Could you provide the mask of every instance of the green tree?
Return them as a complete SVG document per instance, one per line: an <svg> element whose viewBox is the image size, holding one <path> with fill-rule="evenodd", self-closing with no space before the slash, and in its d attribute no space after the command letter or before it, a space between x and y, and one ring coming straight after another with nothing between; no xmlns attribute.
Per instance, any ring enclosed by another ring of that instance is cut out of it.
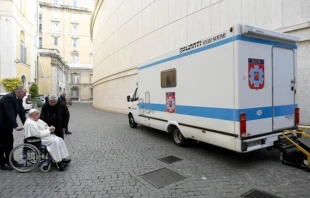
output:
<svg viewBox="0 0 310 198"><path fill-rule="evenodd" d="M3 78L5 79L1 79L3 80L1 81L4 86L8 92L11 92L15 90L18 86L22 84L21 79L17 78Z"/></svg>
<svg viewBox="0 0 310 198"><path fill-rule="evenodd" d="M30 88L29 90L29 94L30 93L32 97L37 97L38 95L38 85L35 83L33 83Z"/></svg>

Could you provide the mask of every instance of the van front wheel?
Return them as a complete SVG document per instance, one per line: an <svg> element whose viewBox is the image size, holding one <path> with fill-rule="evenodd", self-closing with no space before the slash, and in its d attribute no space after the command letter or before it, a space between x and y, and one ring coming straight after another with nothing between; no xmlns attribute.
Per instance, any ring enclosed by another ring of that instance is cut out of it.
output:
<svg viewBox="0 0 310 198"><path fill-rule="evenodd" d="M131 128L136 128L137 127L137 123L136 123L132 114L130 114L129 117L129 124Z"/></svg>
<svg viewBox="0 0 310 198"><path fill-rule="evenodd" d="M174 144L176 144L178 146L185 146L187 141L187 140L182 134L178 128L176 128L173 132L173 138Z"/></svg>

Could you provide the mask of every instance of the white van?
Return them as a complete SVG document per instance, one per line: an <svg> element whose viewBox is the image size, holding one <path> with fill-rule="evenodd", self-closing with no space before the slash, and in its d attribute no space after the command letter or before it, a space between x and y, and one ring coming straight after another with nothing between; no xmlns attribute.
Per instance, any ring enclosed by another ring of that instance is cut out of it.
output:
<svg viewBox="0 0 310 198"><path fill-rule="evenodd" d="M31 108L32 110L33 105L31 101L31 95L27 93L26 96L23 97L23 106L26 112L30 110ZM0 99L5 95L9 93L0 93Z"/></svg>
<svg viewBox="0 0 310 198"><path fill-rule="evenodd" d="M234 151L243 153L272 146L284 129L295 129L299 122L299 110L297 106L296 89L296 54L298 38L294 36L245 25L237 24L213 35L182 45L179 48L141 62L138 67L138 86L131 97L127 96L129 107L128 117L130 126L134 128L139 124L161 130L172 134L174 143L180 146L184 145L188 139L192 139L226 148Z"/></svg>

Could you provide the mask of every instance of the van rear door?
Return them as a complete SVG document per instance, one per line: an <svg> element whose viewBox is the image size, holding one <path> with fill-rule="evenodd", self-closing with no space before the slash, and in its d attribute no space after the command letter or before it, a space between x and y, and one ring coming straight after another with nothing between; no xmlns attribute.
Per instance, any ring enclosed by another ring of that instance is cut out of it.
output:
<svg viewBox="0 0 310 198"><path fill-rule="evenodd" d="M273 95L273 131L279 130L287 128L294 127L295 125L295 119L294 115L295 109L295 58L294 51L291 49L281 48L277 47L273 47L272 54L272 65L273 81L272 79L273 87L272 91Z"/></svg>

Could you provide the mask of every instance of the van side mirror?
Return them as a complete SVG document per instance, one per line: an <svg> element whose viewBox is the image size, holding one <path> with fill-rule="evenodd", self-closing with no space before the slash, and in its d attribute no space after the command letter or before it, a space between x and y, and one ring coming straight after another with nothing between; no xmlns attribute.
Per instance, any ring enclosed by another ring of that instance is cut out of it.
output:
<svg viewBox="0 0 310 198"><path fill-rule="evenodd" d="M127 98L127 102L130 102L130 95L128 95Z"/></svg>

